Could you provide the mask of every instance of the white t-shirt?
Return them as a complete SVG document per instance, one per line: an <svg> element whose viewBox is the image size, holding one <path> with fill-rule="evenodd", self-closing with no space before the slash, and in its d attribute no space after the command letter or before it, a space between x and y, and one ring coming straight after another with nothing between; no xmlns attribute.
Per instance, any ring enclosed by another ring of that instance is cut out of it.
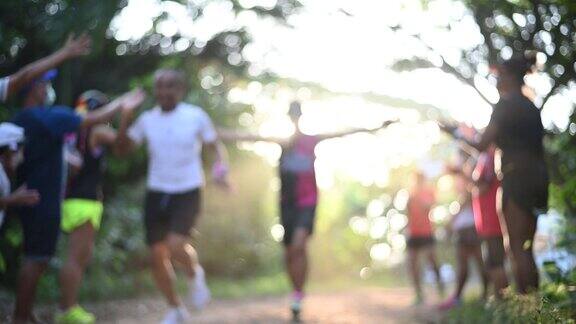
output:
<svg viewBox="0 0 576 324"><path fill-rule="evenodd" d="M214 142L218 137L211 120L204 110L199 107L184 103L179 103L175 109L169 112L163 112L159 106L142 114L128 130L128 136L136 143L141 144L146 142L149 156L148 185L149 189L166 193L180 193L201 187L204 183L204 177L201 158L201 148L203 142Z"/></svg>
<svg viewBox="0 0 576 324"><path fill-rule="evenodd" d="M9 195L11 191L11 185L8 176L7 176L3 167L1 163L0 165L0 197L5 197ZM1 227L4 221L5 215L5 210L0 210L0 227Z"/></svg>
<svg viewBox="0 0 576 324"><path fill-rule="evenodd" d="M7 100L8 90L9 81L9 77L2 77L4 78L0 78L0 102L4 102Z"/></svg>

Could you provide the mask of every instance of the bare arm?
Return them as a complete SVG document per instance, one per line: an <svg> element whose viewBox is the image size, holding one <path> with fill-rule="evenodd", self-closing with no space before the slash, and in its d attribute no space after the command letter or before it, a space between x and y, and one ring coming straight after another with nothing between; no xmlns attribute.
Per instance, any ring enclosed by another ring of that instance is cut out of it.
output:
<svg viewBox="0 0 576 324"><path fill-rule="evenodd" d="M15 206L30 206L35 205L39 202L40 198L39 193L35 190L30 190L24 185L9 195L4 197L0 197L0 210L4 210L8 207Z"/></svg>
<svg viewBox="0 0 576 324"><path fill-rule="evenodd" d="M90 140L90 144L91 148L95 148L101 146L111 146L115 143L117 136L116 130L109 126L105 125L99 125L92 131Z"/></svg>
<svg viewBox="0 0 576 324"><path fill-rule="evenodd" d="M359 128L351 129L349 130L325 134L318 135L319 140L324 140L334 138L341 137L357 133L366 132L374 132L386 127L395 122L396 121L386 121L379 127L373 129Z"/></svg>
<svg viewBox="0 0 576 324"><path fill-rule="evenodd" d="M473 150L478 152L482 152L488 149L491 144L495 142L498 131L497 125L491 122L486 128L481 136L480 140L471 140L459 135L457 132L457 127L453 125L449 125L441 123L439 123L440 129L461 142L465 146L467 147L467 151Z"/></svg>
<svg viewBox="0 0 576 324"><path fill-rule="evenodd" d="M212 142L205 143L205 145L210 152L215 156L215 161L212 170L212 175L215 182L220 186L226 189L232 189L228 177L228 154L226 148L221 141L218 139Z"/></svg>
<svg viewBox="0 0 576 324"><path fill-rule="evenodd" d="M77 38L73 38L73 34L69 36L65 44L61 49L46 57L25 66L14 74L9 76L8 91L8 97L18 92L21 88L40 76L47 71L56 67L68 60L83 55L90 54L91 38L85 34L83 34Z"/></svg>
<svg viewBox="0 0 576 324"><path fill-rule="evenodd" d="M125 156L131 153L137 148L137 144L128 136L128 129L132 123L133 117L133 111L132 111L123 108L122 112L119 127L117 133L116 140L113 147L113 151L115 155L121 156Z"/></svg>
<svg viewBox="0 0 576 324"><path fill-rule="evenodd" d="M266 137L260 135L247 132L237 131L239 130L233 130L218 128L217 131L219 138L224 142L257 142L259 141L276 143L281 145L287 143L288 139L284 138L280 138Z"/></svg>
<svg viewBox="0 0 576 324"><path fill-rule="evenodd" d="M106 123L112 120L115 115L122 107L122 97L121 97L94 111L88 113L83 117L82 122L80 126L82 128L88 128L100 124Z"/></svg>
<svg viewBox="0 0 576 324"><path fill-rule="evenodd" d="M128 135L128 129L132 122L134 115L134 111L142 104L146 97L146 95L143 90L138 89L131 92L132 95L124 96L119 128L114 141L113 148L114 155L124 156L132 152L137 148L137 144Z"/></svg>
<svg viewBox="0 0 576 324"><path fill-rule="evenodd" d="M81 126L87 128L99 124L110 122L117 112L124 108L129 110L133 110L140 106L146 97L145 93L140 89L136 89L126 93L108 104L107 105L89 113L83 118Z"/></svg>

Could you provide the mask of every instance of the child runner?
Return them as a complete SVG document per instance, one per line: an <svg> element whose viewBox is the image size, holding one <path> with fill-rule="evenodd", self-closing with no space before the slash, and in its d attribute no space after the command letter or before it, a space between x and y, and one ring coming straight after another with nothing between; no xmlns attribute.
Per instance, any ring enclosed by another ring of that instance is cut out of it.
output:
<svg viewBox="0 0 576 324"><path fill-rule="evenodd" d="M308 135L301 132L299 120L302 116L301 103L292 101L288 113L295 127L295 133L288 139L262 137L255 135L223 130L220 131L221 139L229 141L267 141L279 144L282 149L279 168L281 184L280 206L281 216L281 222L285 231L283 242L285 249L285 263L293 290L291 298L292 302L290 308L295 320L299 318L301 311L301 306L304 295L304 288L308 271L308 262L307 251L309 239L313 232L315 220L316 209L318 201L318 189L316 183L314 164L315 164L315 148L318 143L324 140L360 132L368 132L375 131L387 126L390 122L384 123L381 127L372 130L362 129L355 129L331 134L317 135Z"/></svg>

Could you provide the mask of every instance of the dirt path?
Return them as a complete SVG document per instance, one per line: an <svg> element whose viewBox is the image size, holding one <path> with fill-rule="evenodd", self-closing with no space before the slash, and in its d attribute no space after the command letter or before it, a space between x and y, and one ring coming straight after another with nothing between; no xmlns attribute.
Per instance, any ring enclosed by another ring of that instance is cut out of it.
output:
<svg viewBox="0 0 576 324"><path fill-rule="evenodd" d="M317 293L309 295L304 306L303 323L427 323L434 322L430 308L423 307L417 308L411 307L412 296L409 289L403 288L390 289L366 288L348 292L328 293ZM200 313L193 314L193 323L258 323L267 324L288 322L287 299L279 297L257 298L226 300L212 302L207 309ZM101 323L136 324L159 323L166 309L162 302L156 299L134 301L118 301L100 304L90 308L96 312Z"/></svg>
<svg viewBox="0 0 576 324"><path fill-rule="evenodd" d="M439 314L430 306L423 306L415 307L411 306L413 296L411 290L407 288L353 288L352 290L335 292L313 293L307 296L304 306L302 322L306 324L312 324L365 323L369 324L392 323L439 323ZM289 323L290 315L288 309L288 300L284 297L251 297L244 299L214 300L207 309L199 313L193 313L193 323L214 324L266 324ZM93 312L97 315L98 323L131 324L156 324L160 322L167 309L163 301L159 296L150 298L133 300L117 300L85 305L88 310ZM10 300L0 300L0 323L9 323L9 315L13 306ZM36 314L43 320L49 323L55 310L55 305L37 307ZM432 298L430 303L436 302Z"/></svg>

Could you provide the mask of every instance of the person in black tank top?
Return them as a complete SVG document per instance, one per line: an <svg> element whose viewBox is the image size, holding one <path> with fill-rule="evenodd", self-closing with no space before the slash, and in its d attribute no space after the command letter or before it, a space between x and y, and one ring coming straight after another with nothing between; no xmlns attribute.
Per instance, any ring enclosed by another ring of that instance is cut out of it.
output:
<svg viewBox="0 0 576 324"><path fill-rule="evenodd" d="M514 57L497 67L498 77L497 87L500 94L500 100L494 107L490 121L479 141L471 141L463 138L457 134L452 126L441 125L442 129L468 145L480 151L484 151L494 142L501 151L502 209L510 245L517 288L520 293L525 293L538 288L539 277L533 254L533 243L537 222L537 216L547 210L549 180L544 155L543 138L545 133L539 110L522 92L525 75L531 71L536 62L535 57Z"/></svg>
<svg viewBox="0 0 576 324"><path fill-rule="evenodd" d="M83 274L91 256L97 231L100 225L103 211L102 197L102 184L104 173L104 160L107 148L114 144L116 137L116 131L107 125L103 125L90 128L75 134L68 134L65 150L65 155L67 166L70 170L65 199L62 208L61 230L69 235L69 250L67 260L60 272L61 297L60 306L61 311L57 316L57 322L72 318L81 319L85 322L95 322L95 316L87 312L78 305L77 294ZM98 109L108 102L107 96L95 89L84 93L80 96L75 110L81 114Z"/></svg>

